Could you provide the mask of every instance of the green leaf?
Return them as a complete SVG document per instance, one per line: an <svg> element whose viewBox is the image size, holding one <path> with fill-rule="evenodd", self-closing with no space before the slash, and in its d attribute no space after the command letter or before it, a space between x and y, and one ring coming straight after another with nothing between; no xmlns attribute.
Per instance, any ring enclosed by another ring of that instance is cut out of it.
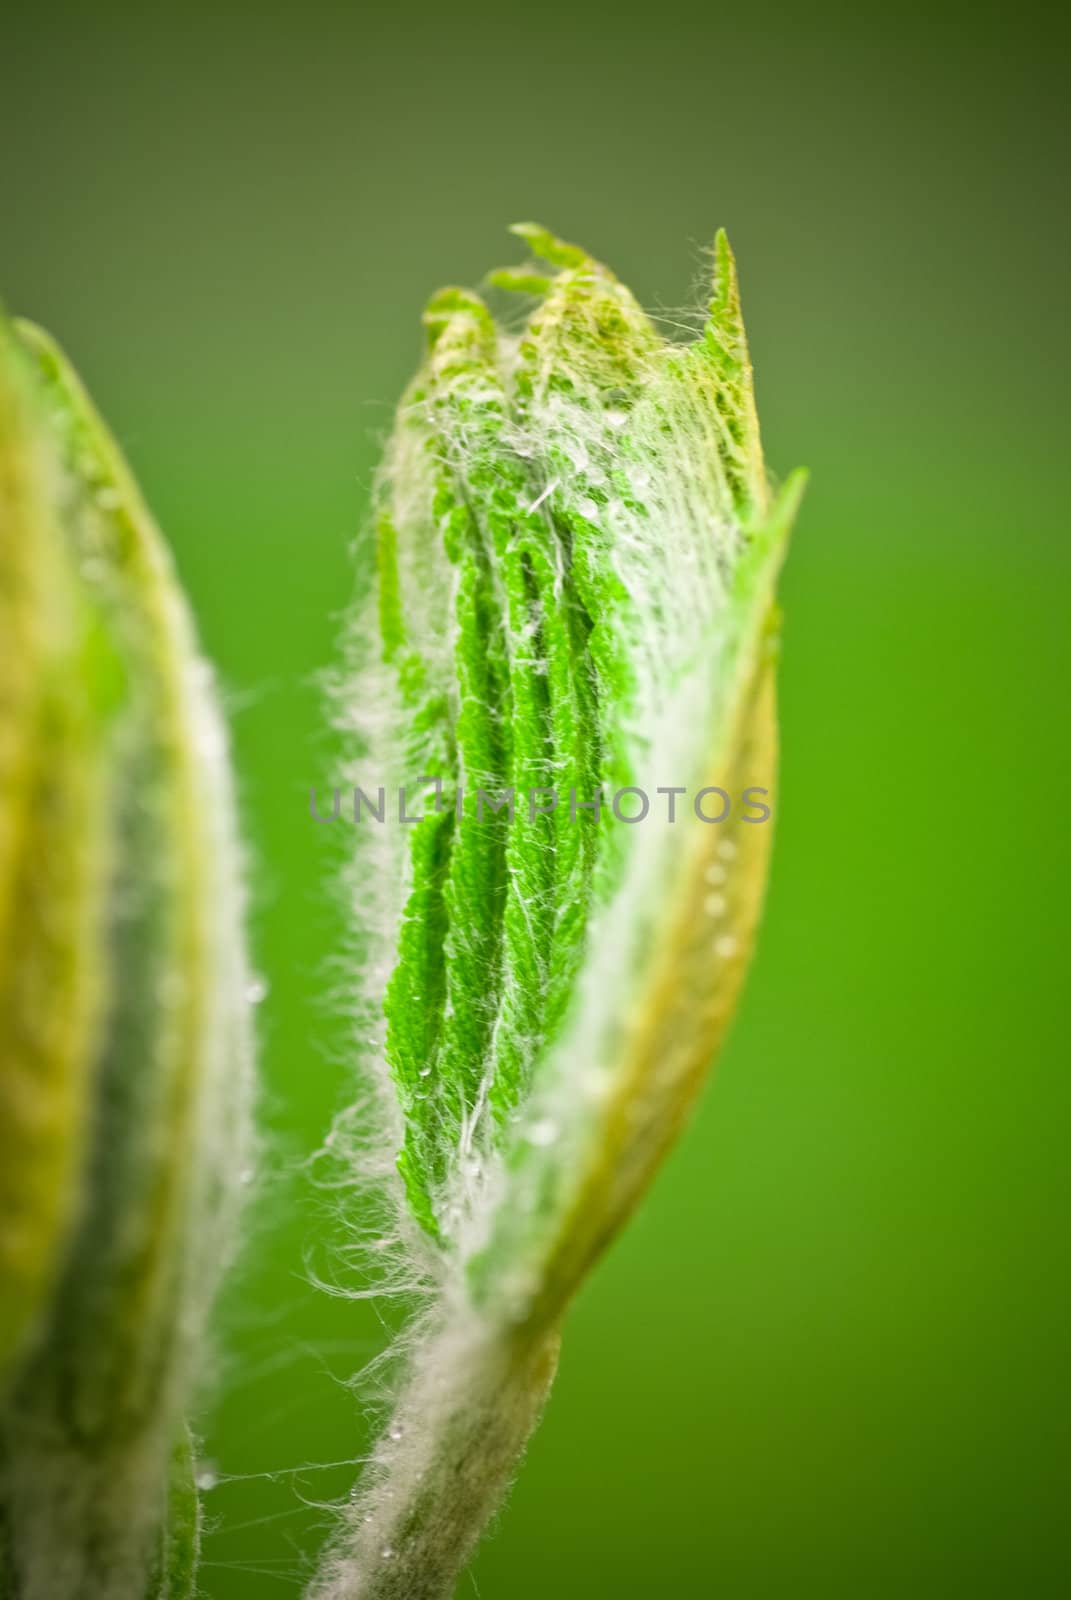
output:
<svg viewBox="0 0 1071 1600"><path fill-rule="evenodd" d="M379 894L364 946L379 953L363 976L372 1047L366 1073L403 1181L383 1192L394 1208L397 1282L427 1284L430 1295L403 1355L400 1394L345 1529L310 1593L321 1600L442 1600L506 1486L552 1381L561 1317L590 1268L641 1197L687 1116L734 1011L759 920L772 828L746 806L748 790L774 801L776 584L803 481L797 474L777 498L767 488L735 267L724 233L714 244L715 278L706 326L692 345L669 345L609 269L532 223L513 229L552 269L494 273L493 284L539 297L519 334L500 329L477 295L449 288L428 304L426 361L403 402L378 488L378 594L356 623L348 712L360 730L353 769L375 784L437 779L439 803L397 843L386 828L357 835L362 884L402 884ZM622 822L619 801L655 803L672 790L683 813ZM704 794L728 797L724 821L697 812ZM478 791L514 804L481 816ZM355 1168L386 1164L356 1147Z"/></svg>

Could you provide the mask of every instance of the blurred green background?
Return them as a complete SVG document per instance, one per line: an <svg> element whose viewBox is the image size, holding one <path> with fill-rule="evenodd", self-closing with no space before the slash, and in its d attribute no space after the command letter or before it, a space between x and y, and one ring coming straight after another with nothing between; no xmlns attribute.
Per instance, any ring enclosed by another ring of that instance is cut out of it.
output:
<svg viewBox="0 0 1071 1600"><path fill-rule="evenodd" d="M575 7L9 7L0 40L0 292L62 339L119 435L170 538L228 696L252 857L257 955L272 988L263 1008L265 1173L247 1253L223 1305L216 1390L199 1422L214 1475L203 1585L212 1600L295 1595L328 1519L322 1504L346 1493L368 1434L346 1379L385 1343L378 1312L315 1289L312 1275L347 1281L331 1208L302 1167L346 1097L350 1066L336 857L307 814L307 790L336 771L315 675L331 663L379 438L419 353L419 311L430 290L518 257L504 224L531 215L603 256L665 317L695 298L714 226L727 225L740 263L768 456L778 474L804 462L814 474L784 584L783 784L769 913L740 1019L700 1113L651 1198L575 1307L554 1399L505 1513L459 1592L487 1600L1048 1595L1069 1593L1067 1021L1069 550L1065 531L1068 373L1065 40L1042 7L692 7L666 1L594 11Z"/></svg>

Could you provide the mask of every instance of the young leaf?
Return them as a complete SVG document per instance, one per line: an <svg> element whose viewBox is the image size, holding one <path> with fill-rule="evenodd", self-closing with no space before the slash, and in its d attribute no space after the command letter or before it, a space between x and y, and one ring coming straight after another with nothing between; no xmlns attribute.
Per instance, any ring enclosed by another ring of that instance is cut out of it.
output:
<svg viewBox="0 0 1071 1600"><path fill-rule="evenodd" d="M354 737L352 771L361 789L421 793L424 820L401 827L364 821L357 836L361 887L376 885L378 920L366 920L365 963L366 1080L379 1110L380 1148L351 1147L354 1167L382 1174L393 1150L399 1181L386 1181L395 1287L424 1290L426 1300L399 1352L402 1380L394 1408L339 1537L310 1592L318 1600L443 1600L505 1490L552 1381L563 1314L586 1274L643 1193L688 1113L731 1017L753 942L767 869L776 751L773 680L777 638L776 582L803 481L798 474L777 498L767 490L733 256L719 233L710 314L694 344L667 344L620 281L583 251L527 223L515 229L547 266L494 274L495 285L539 297L520 334L503 332L478 296L451 288L429 303L425 363L403 402L380 480L374 593L354 628L353 668L341 712Z"/></svg>

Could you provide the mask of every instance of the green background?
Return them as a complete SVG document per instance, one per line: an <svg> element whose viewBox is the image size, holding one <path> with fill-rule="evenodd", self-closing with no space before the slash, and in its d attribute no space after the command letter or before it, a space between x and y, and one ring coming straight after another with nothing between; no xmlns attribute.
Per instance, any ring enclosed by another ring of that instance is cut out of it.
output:
<svg viewBox="0 0 1071 1600"><path fill-rule="evenodd" d="M533 1597L1044 1596L1068 1593L1067 944L1068 854L1067 233L1063 41L1041 8L685 7L667 0L644 7L158 8L13 9L0 33L0 286L10 308L46 323L65 344L118 433L168 534L228 695L251 857L257 958L272 987L262 1010L264 1171L244 1260L223 1305L215 1387L199 1423L215 1473L203 1583L212 1600L295 1595L328 1517L369 1437L347 1378L385 1343L378 1312L312 1286L351 1281L333 1211L302 1167L346 1097L350 1069L337 857L307 816L307 791L336 773L315 675L331 663L379 439L419 352L419 311L430 290L519 257L503 225L532 215L606 259L666 319L696 296L713 228L724 223L738 253L770 466L813 470L784 586L783 769L777 850L764 933L737 1026L700 1113L649 1200L575 1307L554 1398L505 1513L458 1593L505 1600Z"/></svg>

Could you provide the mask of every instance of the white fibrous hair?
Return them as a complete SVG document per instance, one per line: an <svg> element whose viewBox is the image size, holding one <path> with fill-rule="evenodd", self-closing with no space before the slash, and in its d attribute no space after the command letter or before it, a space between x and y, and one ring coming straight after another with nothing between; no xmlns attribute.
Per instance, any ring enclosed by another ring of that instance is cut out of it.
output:
<svg viewBox="0 0 1071 1600"><path fill-rule="evenodd" d="M561 1316L587 1270L638 1199L684 1118L731 1014L758 920L770 832L735 808L715 827L692 806L697 793L768 792L773 770L774 586L800 485L796 478L775 502L767 490L732 256L719 235L710 316L693 344L667 344L619 281L582 251L529 224L516 230L550 267L494 275L495 286L537 296L522 331L504 334L477 295L446 289L428 305L426 361L402 402L380 476L369 554L374 573L349 631L348 668L334 695L351 754L346 793L385 794L387 820L359 824L347 888L355 922L360 1126L350 1111L333 1135L352 1180L385 1218L370 1284L413 1293L414 1318L396 1350L399 1387L343 1531L310 1592L320 1600L442 1600L504 1491L552 1381ZM402 826L392 809L402 788L422 822ZM616 799L646 802L643 819L622 823ZM646 816L655 795L671 795L679 815Z"/></svg>

